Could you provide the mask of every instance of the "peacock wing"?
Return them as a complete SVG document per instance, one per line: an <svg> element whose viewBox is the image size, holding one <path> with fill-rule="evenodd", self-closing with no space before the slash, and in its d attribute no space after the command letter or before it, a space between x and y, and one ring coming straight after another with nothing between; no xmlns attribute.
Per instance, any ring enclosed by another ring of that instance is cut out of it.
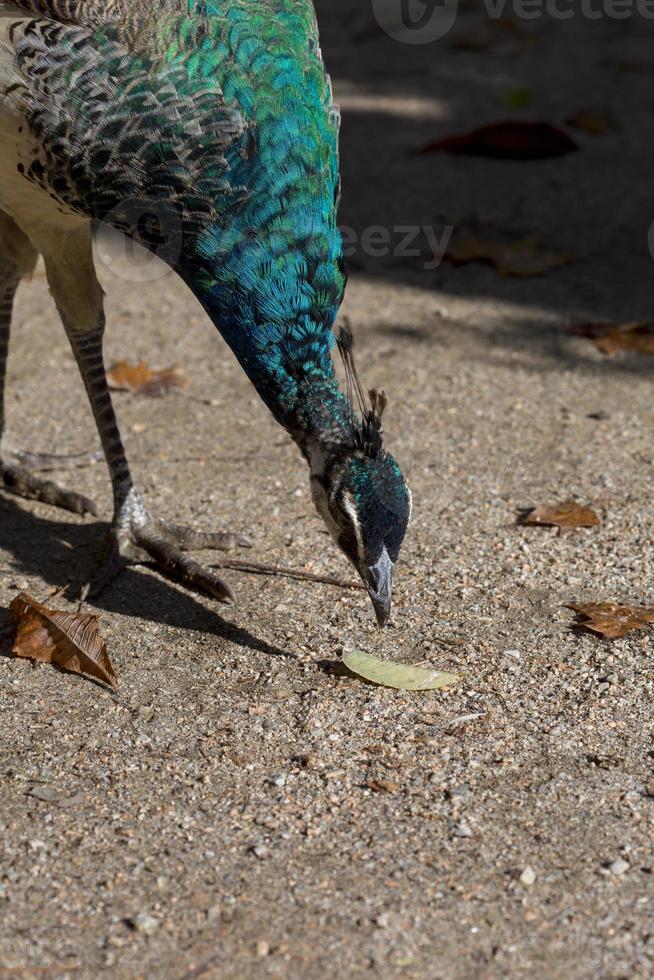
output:
<svg viewBox="0 0 654 980"><path fill-rule="evenodd" d="M65 209L110 223L150 246L150 233L158 235L158 223L136 220L151 207L177 215L185 234L194 234L238 206L245 195L243 167L248 145L248 124L240 108L226 101L216 73L198 73L193 70L194 38L188 36L188 22L173 13L158 20L155 34L147 12L126 22L108 19L123 7L121 0L103 5L92 0L20 0L20 10L43 14L39 19L7 15L0 19L0 112L14 114L32 138L22 142L18 170ZM177 44L177 34L186 25L185 47ZM202 32L203 20L195 18L191 31ZM162 3L167 10L177 4Z"/></svg>

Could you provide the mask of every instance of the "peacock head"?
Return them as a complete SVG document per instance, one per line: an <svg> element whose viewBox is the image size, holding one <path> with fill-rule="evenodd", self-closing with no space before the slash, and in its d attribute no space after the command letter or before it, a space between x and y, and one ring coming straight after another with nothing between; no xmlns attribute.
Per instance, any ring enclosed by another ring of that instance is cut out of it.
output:
<svg viewBox="0 0 654 980"><path fill-rule="evenodd" d="M391 612L394 567L409 523L411 512L411 494L398 463L382 446L382 417L386 402L385 393L371 390L367 399L357 374L352 353L352 334L345 328L339 333L338 344L345 367L347 390L346 441L336 443L312 465L311 484L313 500L333 538L360 575L372 601L379 626L388 623ZM356 416L354 407L356 399L361 417Z"/></svg>

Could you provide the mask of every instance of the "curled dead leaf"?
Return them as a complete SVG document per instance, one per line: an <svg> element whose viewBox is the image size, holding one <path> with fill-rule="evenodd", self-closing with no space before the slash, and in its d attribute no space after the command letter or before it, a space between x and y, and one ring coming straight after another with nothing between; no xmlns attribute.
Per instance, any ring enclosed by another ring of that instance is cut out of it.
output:
<svg viewBox="0 0 654 980"><path fill-rule="evenodd" d="M567 606L576 613L578 621L575 625L604 638L611 639L624 637L630 632L647 628L654 623L654 608L646 607L637 607L609 602L572 605Z"/></svg>
<svg viewBox="0 0 654 980"><path fill-rule="evenodd" d="M107 374L110 387L114 390L131 390L138 394L153 397L161 397L168 391L174 388L181 389L187 387L187 382L180 368L175 365L169 368L153 370L143 360L135 365L125 361L119 361L110 368Z"/></svg>
<svg viewBox="0 0 654 980"><path fill-rule="evenodd" d="M455 265L479 262L490 264L501 276L522 278L543 275L550 270L569 264L573 260L572 256L566 253L541 250L539 236L531 236L511 241L506 241L487 239L474 233L462 232L452 241L444 256Z"/></svg>
<svg viewBox="0 0 654 980"><path fill-rule="evenodd" d="M592 340L597 348L606 355L624 351L650 354L654 354L654 329L651 324L640 321L633 321L624 323L589 323L575 324L570 327L570 332L578 336L586 337Z"/></svg>
<svg viewBox="0 0 654 980"><path fill-rule="evenodd" d="M556 527L563 528L570 528L591 527L600 525L601 521L597 514L590 508L571 500L553 506L541 505L520 515L518 521L519 525Z"/></svg>
<svg viewBox="0 0 654 980"><path fill-rule="evenodd" d="M25 593L20 593L9 606L16 625L16 635L12 651L14 656L52 664L64 670L93 677L115 688L116 676L107 652L107 642L99 635L99 620L96 615L75 613L52 610L42 605Z"/></svg>
<svg viewBox="0 0 654 980"><path fill-rule="evenodd" d="M548 123L538 122L505 121L483 126L466 133L453 135L427 144L415 151L420 155L442 152L460 155L467 155L498 159L535 160L554 158L576 151L578 147L575 141L564 131Z"/></svg>

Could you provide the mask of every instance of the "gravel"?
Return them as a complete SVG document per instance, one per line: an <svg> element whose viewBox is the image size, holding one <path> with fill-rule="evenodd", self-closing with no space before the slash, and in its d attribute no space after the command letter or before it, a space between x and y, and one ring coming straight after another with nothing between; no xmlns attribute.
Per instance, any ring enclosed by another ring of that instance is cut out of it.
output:
<svg viewBox="0 0 654 980"><path fill-rule="evenodd" d="M530 886L534 884L536 880L536 874L533 868L528 865L522 872L520 876L520 880L523 885Z"/></svg>
<svg viewBox="0 0 654 980"><path fill-rule="evenodd" d="M324 48L343 107L343 222L355 227L481 222L518 236L538 230L548 248L572 252L578 261L541 279L504 280L484 266L423 268L417 258L354 256L345 310L358 334L362 379L389 392L387 438L407 472L414 494L414 522L397 571L397 602L392 626L378 632L363 595L327 586L228 572L239 602L224 607L139 568L125 573L99 600L102 626L120 682L117 694L86 680L0 656L1 773L0 964L8 976L163 978L483 977L615 978L653 975L653 646L646 630L609 644L574 630L567 603L606 600L653 604L654 542L651 360L633 355L605 359L588 341L565 332L570 320L652 319L654 286L646 233L654 216L647 146L652 144L650 23L535 20L523 26L537 38L508 55L452 47L453 35L434 46L403 46L375 34L369 6L320 2ZM271 422L233 358L187 292L172 276L153 283L126 283L103 269L108 318L107 357L184 367L191 386L162 400L115 396L125 441L149 507L160 515L207 528L228 525L254 535L253 559L333 575L349 574L311 509L305 465L285 434ZM97 448L94 426L40 270L21 293L9 367L8 434L13 445L65 453ZM103 525L0 494L0 634L18 589L66 610L75 608L59 590L89 574ZM602 136L579 133L580 153L531 164L409 154L417 145L509 114L502 94L528 85L533 105L516 115L562 121L580 108L606 107L620 125ZM415 694L376 689L333 668L351 648L464 674L451 690ZM514 526L519 509L574 498L593 504L603 518L601 527L567 533ZM105 521L112 505L103 465L51 474L98 500ZM457 32L482 24L478 8L462 4Z"/></svg>
<svg viewBox="0 0 654 980"><path fill-rule="evenodd" d="M618 858L610 864L609 869L612 874L616 876L622 875L629 870L630 864L625 860L621 858Z"/></svg>

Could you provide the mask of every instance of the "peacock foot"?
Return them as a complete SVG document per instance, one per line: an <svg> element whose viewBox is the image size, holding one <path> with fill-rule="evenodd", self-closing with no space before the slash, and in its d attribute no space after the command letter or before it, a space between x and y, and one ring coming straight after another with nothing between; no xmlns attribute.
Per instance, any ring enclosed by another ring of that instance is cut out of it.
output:
<svg viewBox="0 0 654 980"><path fill-rule="evenodd" d="M113 523L109 551L98 574L83 590L83 598L98 596L125 567L132 565L155 565L168 575L189 586L225 602L231 602L235 599L231 589L215 571L207 569L182 552L190 550L230 550L237 546L252 547L253 540L246 534L226 532L203 532L165 521L150 514L146 509L137 491L131 490Z"/></svg>
<svg viewBox="0 0 654 980"><path fill-rule="evenodd" d="M97 509L95 503L88 498L76 492L63 489L50 480L38 476L22 462L9 460L5 462L0 458L0 488L16 496L45 503L82 515L88 514L97 515ZM28 454L24 456L29 459Z"/></svg>

